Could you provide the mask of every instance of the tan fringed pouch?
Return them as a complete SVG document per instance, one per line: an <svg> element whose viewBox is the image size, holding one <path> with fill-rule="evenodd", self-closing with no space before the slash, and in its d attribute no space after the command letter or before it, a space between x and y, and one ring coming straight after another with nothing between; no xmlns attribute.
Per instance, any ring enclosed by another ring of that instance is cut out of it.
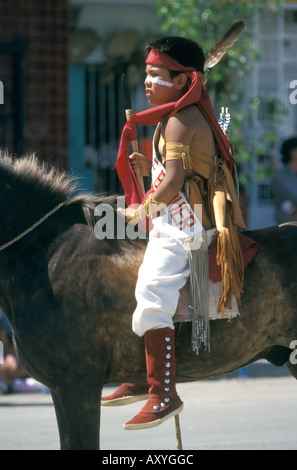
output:
<svg viewBox="0 0 297 470"><path fill-rule="evenodd" d="M243 290L243 283L244 269L243 258L240 243L238 236L237 227L246 228L242 217L239 202L235 190L232 176L225 162L220 161L216 168L216 182L214 182L213 189L210 194L211 198L216 226L218 231L217 250L217 264L221 266L222 286L222 292L218 310L222 314L224 307L231 308L231 303L232 293L236 298L239 306L240 304L240 297Z"/></svg>

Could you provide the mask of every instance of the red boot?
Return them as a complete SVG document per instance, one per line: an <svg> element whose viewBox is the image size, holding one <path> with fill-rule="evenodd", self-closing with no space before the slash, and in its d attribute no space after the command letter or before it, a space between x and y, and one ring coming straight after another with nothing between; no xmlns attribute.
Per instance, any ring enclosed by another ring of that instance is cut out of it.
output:
<svg viewBox="0 0 297 470"><path fill-rule="evenodd" d="M130 421L124 424L125 430L134 430L150 428L158 425L181 412L183 408L183 404L176 392L175 383L175 359L174 330L167 328L150 330L145 333L145 342L147 373L147 379L150 386L149 393L149 399L137 415Z"/></svg>
<svg viewBox="0 0 297 470"><path fill-rule="evenodd" d="M148 384L142 385L137 385L130 383L123 383L114 393L101 399L101 406L117 406L126 405L140 401L148 398L149 386Z"/></svg>

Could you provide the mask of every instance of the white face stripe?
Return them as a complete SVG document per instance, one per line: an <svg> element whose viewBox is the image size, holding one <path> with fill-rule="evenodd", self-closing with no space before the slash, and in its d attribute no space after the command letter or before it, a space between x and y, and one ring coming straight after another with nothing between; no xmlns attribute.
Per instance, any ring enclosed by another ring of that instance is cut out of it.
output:
<svg viewBox="0 0 297 470"><path fill-rule="evenodd" d="M163 80L156 77L152 77L148 75L147 76L144 82L156 83L160 85L166 86L171 88L172 86L173 88L173 83L166 81Z"/></svg>

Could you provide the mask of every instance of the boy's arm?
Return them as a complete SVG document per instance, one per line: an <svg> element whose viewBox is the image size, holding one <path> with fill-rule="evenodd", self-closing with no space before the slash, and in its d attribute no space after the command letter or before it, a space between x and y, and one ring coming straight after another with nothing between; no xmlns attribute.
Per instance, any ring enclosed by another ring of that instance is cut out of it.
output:
<svg viewBox="0 0 297 470"><path fill-rule="evenodd" d="M181 157L177 159L166 160L166 173L164 178L152 195L148 196L141 206L136 211L131 208L126 209L125 213L127 221L133 220L135 224L145 215L151 215L160 209L164 204L169 205L184 185L185 175L184 163ZM176 115L170 117L167 123L165 131L165 142L178 142L183 145L189 147L195 132L192 125L188 126L186 120L179 116L180 112Z"/></svg>
<svg viewBox="0 0 297 470"><path fill-rule="evenodd" d="M184 184L185 176L185 171L182 159L166 160L166 173L164 178L159 186L154 193L154 199L158 202L164 202L168 205L182 188ZM177 142L182 144L185 146L190 146L195 132L193 126L188 123L188 118L187 114L183 112L184 113L179 113L169 118L165 130L165 142Z"/></svg>
<svg viewBox="0 0 297 470"><path fill-rule="evenodd" d="M182 188L184 183L185 176L185 172L182 160L171 160L166 162L166 173L164 178L161 183L155 191L153 195L154 199L158 202L163 202L167 205L170 203Z"/></svg>

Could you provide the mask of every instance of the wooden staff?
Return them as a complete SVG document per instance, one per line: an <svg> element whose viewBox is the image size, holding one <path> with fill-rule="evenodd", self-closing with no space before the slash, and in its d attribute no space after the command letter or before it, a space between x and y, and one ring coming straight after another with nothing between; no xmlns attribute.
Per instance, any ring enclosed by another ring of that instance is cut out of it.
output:
<svg viewBox="0 0 297 470"><path fill-rule="evenodd" d="M129 121L131 118L133 113L130 98L130 96L126 78L124 73L122 76L122 83L124 95L126 121ZM135 175L141 192L143 197L145 194L145 190L144 186L142 173L140 168L138 165L138 169L135 171ZM139 153L139 148L137 140L133 141L131 141L131 146L132 152L136 152Z"/></svg>
<svg viewBox="0 0 297 470"><path fill-rule="evenodd" d="M174 417L175 423L176 443L177 450L183 450L182 445L181 431L180 424L179 415L175 415Z"/></svg>

